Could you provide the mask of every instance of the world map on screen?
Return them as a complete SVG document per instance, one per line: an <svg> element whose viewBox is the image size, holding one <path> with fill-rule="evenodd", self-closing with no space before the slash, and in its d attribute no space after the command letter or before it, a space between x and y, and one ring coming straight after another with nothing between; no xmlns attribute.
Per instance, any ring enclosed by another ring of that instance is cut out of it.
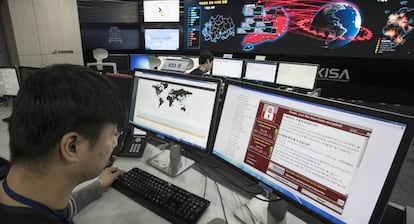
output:
<svg viewBox="0 0 414 224"><path fill-rule="evenodd" d="M158 107L162 107L166 105L170 108L177 108L177 107L182 111L186 111L186 106L185 102L188 97L189 96L193 94L193 93L181 87L175 88L175 86L170 84L166 82L161 82L152 86L158 98Z"/></svg>

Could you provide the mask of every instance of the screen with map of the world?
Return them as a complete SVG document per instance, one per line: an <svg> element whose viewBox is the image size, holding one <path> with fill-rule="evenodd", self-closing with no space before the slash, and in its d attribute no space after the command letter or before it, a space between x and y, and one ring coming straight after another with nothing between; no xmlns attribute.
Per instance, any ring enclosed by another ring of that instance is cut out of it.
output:
<svg viewBox="0 0 414 224"><path fill-rule="evenodd" d="M221 80L213 78L193 76L159 71L140 69L136 69L135 73L130 114L130 123L139 128L162 136L190 147L208 151L212 146L211 133L214 128L215 121L217 113L220 85Z"/></svg>
<svg viewBox="0 0 414 224"><path fill-rule="evenodd" d="M184 50L202 50L206 49L219 52L230 52L280 55L321 56L394 59L411 59L414 48L414 35L413 31L414 21L414 3L409 1L391 1L387 0L369 1L361 1L326 0L310 1L250 0L240 1L218 0L214 1L200 0L185 0L184 5Z"/></svg>

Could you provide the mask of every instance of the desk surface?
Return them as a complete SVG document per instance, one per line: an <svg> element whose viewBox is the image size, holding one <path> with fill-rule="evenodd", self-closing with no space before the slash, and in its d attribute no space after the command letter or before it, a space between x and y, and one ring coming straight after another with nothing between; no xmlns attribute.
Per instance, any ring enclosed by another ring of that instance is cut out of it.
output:
<svg viewBox="0 0 414 224"><path fill-rule="evenodd" d="M249 198L230 189L198 171L194 166L198 165L196 163L177 177L171 177L148 165L145 161L161 151L157 148L148 144L146 149L142 158L134 158L118 157L114 163L114 165L123 169L128 170L135 166L172 183L202 197L208 199L211 203L205 212L201 217L198 223L207 223L214 218L218 217L223 219L227 218L228 223L242 223L233 214L236 208L244 204ZM78 213L74 220L76 224L93 223L98 221L103 224L108 223L120 223L124 224L133 223L169 223L169 222L112 188L110 188L101 198L94 202ZM287 214L287 223L303 223L301 220L290 214ZM80 187L88 183L83 183Z"/></svg>
<svg viewBox="0 0 414 224"><path fill-rule="evenodd" d="M245 202L247 199L219 185L217 187L214 181L203 175L196 170L190 167L180 175L176 177L171 177L146 164L147 159L160 152L160 150L148 144L146 149L142 158L132 158L118 157L113 165L123 169L128 170L135 166L172 183L202 197L204 195L211 203L209 207L200 219L199 223L206 223L211 219L217 217L224 217L220 198L219 191L226 205L225 211L230 223L238 223L231 218L232 209ZM121 223L125 224L130 223L169 223L167 221L114 189L110 188L101 198L94 202L79 213L74 220L77 224L88 223L93 223L99 220L99 223Z"/></svg>

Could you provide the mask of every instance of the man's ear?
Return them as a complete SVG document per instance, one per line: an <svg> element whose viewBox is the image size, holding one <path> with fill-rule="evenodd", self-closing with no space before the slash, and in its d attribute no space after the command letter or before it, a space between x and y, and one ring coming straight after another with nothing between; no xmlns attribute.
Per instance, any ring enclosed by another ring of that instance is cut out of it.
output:
<svg viewBox="0 0 414 224"><path fill-rule="evenodd" d="M79 143L80 137L78 133L74 132L67 132L61 139L59 146L59 150L63 158L68 161L73 161L73 162L78 160L79 148Z"/></svg>

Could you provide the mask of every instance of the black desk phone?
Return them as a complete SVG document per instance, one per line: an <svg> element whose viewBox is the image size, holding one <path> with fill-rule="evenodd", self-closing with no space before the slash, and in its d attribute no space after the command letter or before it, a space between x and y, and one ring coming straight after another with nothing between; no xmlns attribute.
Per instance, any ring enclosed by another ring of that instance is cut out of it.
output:
<svg viewBox="0 0 414 224"><path fill-rule="evenodd" d="M119 156L132 157L141 158L143 155L146 145L146 136L144 135L140 135L134 134L134 132L133 128L125 128L122 132L118 139L118 144L113 151L113 155Z"/></svg>

